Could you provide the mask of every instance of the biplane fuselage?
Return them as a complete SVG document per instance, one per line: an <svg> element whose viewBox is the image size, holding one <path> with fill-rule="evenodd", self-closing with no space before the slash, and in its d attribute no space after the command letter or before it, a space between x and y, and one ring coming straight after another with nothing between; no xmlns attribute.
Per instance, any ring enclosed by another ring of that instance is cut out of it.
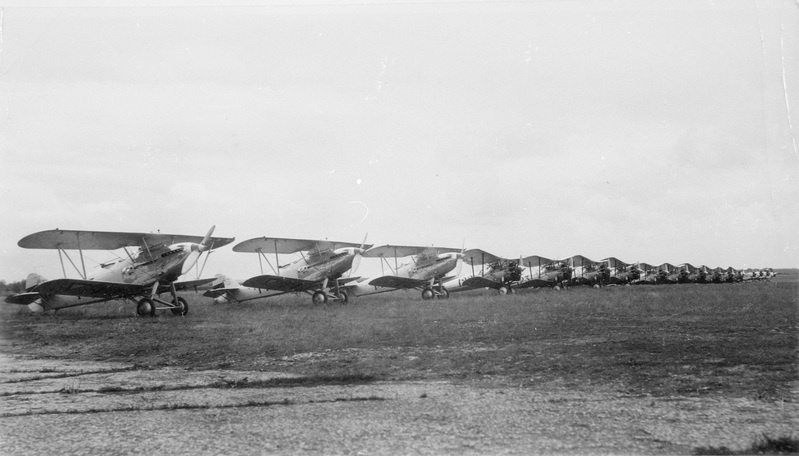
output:
<svg viewBox="0 0 799 456"><path fill-rule="evenodd" d="M342 277L343 274L352 269L352 266L357 253L356 248L340 248L342 249L328 250L310 255L306 258L301 258L287 265L279 266L279 275L289 277L312 281L320 281L326 279L336 279Z"/></svg>
<svg viewBox="0 0 799 456"><path fill-rule="evenodd" d="M435 255L421 255L416 257L414 262L401 265L397 270L397 275L419 280L441 279L456 268L459 257L457 253L444 253Z"/></svg>

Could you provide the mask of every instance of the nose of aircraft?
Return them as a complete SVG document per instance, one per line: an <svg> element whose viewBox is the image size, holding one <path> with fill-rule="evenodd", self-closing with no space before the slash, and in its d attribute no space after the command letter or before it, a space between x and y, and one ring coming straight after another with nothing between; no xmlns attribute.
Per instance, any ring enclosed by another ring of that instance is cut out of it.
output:
<svg viewBox="0 0 799 456"><path fill-rule="evenodd" d="M209 230L199 245L195 243L190 244L190 252L183 264L181 274L185 274L187 272L195 265L201 254L210 248L210 238L215 228L215 224Z"/></svg>

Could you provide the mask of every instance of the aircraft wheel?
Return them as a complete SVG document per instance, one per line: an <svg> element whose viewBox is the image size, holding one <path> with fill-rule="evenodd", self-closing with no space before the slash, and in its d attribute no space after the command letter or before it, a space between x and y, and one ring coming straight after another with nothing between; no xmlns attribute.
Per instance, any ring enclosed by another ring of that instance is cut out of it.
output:
<svg viewBox="0 0 799 456"><path fill-rule="evenodd" d="M599 284L595 284L594 283L593 288L600 288L600 285Z"/></svg>
<svg viewBox="0 0 799 456"><path fill-rule="evenodd" d="M325 293L321 291L317 291L313 293L312 298L312 302L317 305L324 304L326 303L328 299L326 293Z"/></svg>
<svg viewBox="0 0 799 456"><path fill-rule="evenodd" d="M421 295L423 300L428 300L433 299L434 295L434 294L433 290L429 288L426 288L422 290L422 294Z"/></svg>
<svg viewBox="0 0 799 456"><path fill-rule="evenodd" d="M171 312L176 315L185 316L188 312L189 308L186 300L181 297L177 297L177 303L173 300L172 304L178 307L171 309Z"/></svg>
<svg viewBox="0 0 799 456"><path fill-rule="evenodd" d="M348 294L346 291L342 290L341 290L338 295L339 301L341 304L345 304L348 303Z"/></svg>
<svg viewBox="0 0 799 456"><path fill-rule="evenodd" d="M439 298L437 299L449 299L450 295L449 291L446 288L442 287L441 288L440 293L437 297Z"/></svg>
<svg viewBox="0 0 799 456"><path fill-rule="evenodd" d="M140 300L137 305L137 309L136 311L138 316L149 316L154 317L156 312L155 303L150 299L145 297Z"/></svg>
<svg viewBox="0 0 799 456"><path fill-rule="evenodd" d="M508 288L503 286L498 289L498 290L499 295L506 295L508 292Z"/></svg>
<svg viewBox="0 0 799 456"><path fill-rule="evenodd" d="M561 290L561 287L558 285L556 285L552 288L557 291Z"/></svg>

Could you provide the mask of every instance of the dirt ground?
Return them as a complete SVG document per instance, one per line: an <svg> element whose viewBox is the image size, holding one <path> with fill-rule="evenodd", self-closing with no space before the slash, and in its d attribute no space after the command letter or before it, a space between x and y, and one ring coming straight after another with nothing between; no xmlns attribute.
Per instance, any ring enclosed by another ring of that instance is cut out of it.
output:
<svg viewBox="0 0 799 456"><path fill-rule="evenodd" d="M350 385L306 385L298 375L276 372L213 370L198 371L182 368L141 369L135 364L47 359L4 355L0 359L0 435L4 454L226 454L282 453L305 454L690 454L697 447L747 448L760 433L791 435L799 426L797 401L775 403L752 399L723 400L700 397L655 397L587 387L582 389L551 383L518 388L492 385L490 381L472 382L425 381L421 382L375 382Z"/></svg>

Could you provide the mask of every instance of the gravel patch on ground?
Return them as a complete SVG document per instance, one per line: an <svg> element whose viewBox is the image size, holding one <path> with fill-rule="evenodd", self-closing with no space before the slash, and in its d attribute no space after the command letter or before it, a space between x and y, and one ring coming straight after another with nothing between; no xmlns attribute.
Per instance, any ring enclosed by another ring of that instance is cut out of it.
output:
<svg viewBox="0 0 799 456"><path fill-rule="evenodd" d="M776 403L752 399L635 396L609 390L567 388L559 384L542 384L518 388L440 381L412 382L375 382L351 385L275 386L270 381L302 378L279 372L212 370L199 371L173 368L141 369L126 363L100 363L3 357L0 361L0 436L4 454L159 454L245 454L260 453L349 454L643 454L688 454L698 446L745 448L761 433L790 436L799 426L797 401Z"/></svg>

